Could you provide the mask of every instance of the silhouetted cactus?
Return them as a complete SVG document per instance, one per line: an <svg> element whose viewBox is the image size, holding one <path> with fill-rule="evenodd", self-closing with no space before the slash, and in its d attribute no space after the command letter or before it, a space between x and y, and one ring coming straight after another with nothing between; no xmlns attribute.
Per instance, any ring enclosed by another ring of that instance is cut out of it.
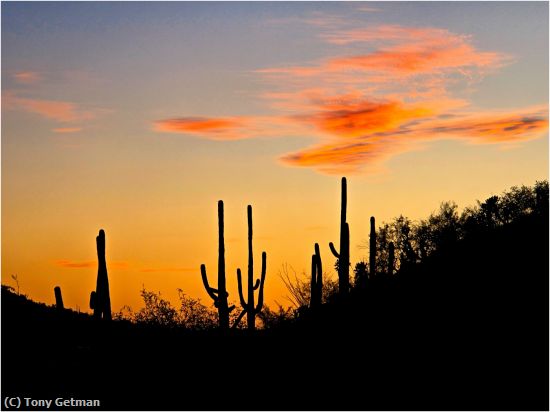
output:
<svg viewBox="0 0 550 412"><path fill-rule="evenodd" d="M376 274L376 237L375 220L374 216L371 216L370 221L370 234L369 239L370 237L369 258L369 274L372 279Z"/></svg>
<svg viewBox="0 0 550 412"><path fill-rule="evenodd" d="M236 327L246 312L247 316L247 326L249 330L255 330L255 316L261 311L263 304L263 293L266 271L266 251L262 252L262 266L260 279L257 279L255 285L253 278L253 261L252 238L252 208L249 204L247 208L248 226L248 302L245 301L243 293L242 284L241 271L239 267L237 271L238 288L241 305L243 310L236 321L234 326ZM254 290L259 289L258 300L257 306L254 305Z"/></svg>
<svg viewBox="0 0 550 412"><path fill-rule="evenodd" d="M59 310L63 310L64 308L64 306L62 296L61 289L58 285L54 288L54 292L56 301L56 308Z"/></svg>
<svg viewBox="0 0 550 412"><path fill-rule="evenodd" d="M339 294L346 297L349 292L349 273L350 257L349 240L350 236L349 231L349 226L346 220L347 198L347 182L345 177L342 178L341 199L341 208L340 231L340 252L336 251L333 242L328 243L333 254L338 260Z"/></svg>
<svg viewBox="0 0 550 412"><path fill-rule="evenodd" d="M312 255L311 287L310 294L310 308L316 308L320 306L322 302L322 290L323 286L322 273L322 263L320 254L319 245L315 242L315 254Z"/></svg>
<svg viewBox="0 0 550 412"><path fill-rule="evenodd" d="M395 256L395 252L394 243L390 241L389 245L388 264L388 273L390 276L393 275Z"/></svg>
<svg viewBox="0 0 550 412"><path fill-rule="evenodd" d="M201 275L204 286L209 296L213 299L215 307L218 309L219 319L219 325L220 329L229 329L229 313L236 307L234 306L228 307L228 295L226 287L225 266L224 226L224 216L223 201L219 200L218 203L218 229L219 234L218 269L218 288L216 289L209 286L205 265L201 264Z"/></svg>
<svg viewBox="0 0 550 412"><path fill-rule="evenodd" d="M101 229L96 239L98 262L98 271L95 295L94 294L93 302L94 317L100 319L111 320L111 309L109 287L108 278L105 255L105 232Z"/></svg>

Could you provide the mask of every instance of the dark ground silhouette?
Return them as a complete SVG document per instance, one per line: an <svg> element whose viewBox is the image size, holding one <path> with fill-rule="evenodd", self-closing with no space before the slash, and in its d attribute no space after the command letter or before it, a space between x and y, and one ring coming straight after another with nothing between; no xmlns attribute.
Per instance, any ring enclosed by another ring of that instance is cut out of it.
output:
<svg viewBox="0 0 550 412"><path fill-rule="evenodd" d="M101 399L101 409L167 410L503 410L549 410L549 284L548 193L530 199L532 204L508 210L507 202L489 199L462 220L458 229L433 217L427 243L419 242L421 227L417 231L415 247L409 247L400 230L392 257L399 265L393 276L388 275L388 260L382 259L387 235L382 227L375 236L380 254L372 267L386 268L375 274L363 266L364 278L343 298L339 296L273 328L262 330L199 331L118 321L104 322L83 314L31 302L4 287L2 293L2 396L53 398ZM421 251L434 244L429 253Z"/></svg>

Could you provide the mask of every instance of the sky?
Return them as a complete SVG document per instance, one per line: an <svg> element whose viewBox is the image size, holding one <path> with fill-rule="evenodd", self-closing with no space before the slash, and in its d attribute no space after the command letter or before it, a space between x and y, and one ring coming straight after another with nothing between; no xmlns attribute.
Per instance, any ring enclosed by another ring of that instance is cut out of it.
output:
<svg viewBox="0 0 550 412"><path fill-rule="evenodd" d="M16 286L11 276L17 275L21 291L36 301L54 303L53 286L61 286L65 306L85 311L97 277L95 238L100 228L106 231L106 253L113 309L141 307L140 290L144 287L177 304L177 289L210 305L200 277L200 264L206 264L211 284L217 284L217 200L224 200L228 300L238 302L236 268L247 269L247 204L253 207L255 278L260 276L261 251L267 251L266 304L290 306L279 272L288 264L299 274L308 271L315 241L320 244L324 268L332 269L334 261L327 244L339 238L340 178L348 178L348 220L351 231L351 264L368 257L363 245L368 236L370 215L382 223L402 214L412 219L423 219L449 199L463 208L516 185L529 185L548 177L548 2L129 2L2 2L2 120L1 124L2 242L2 283Z"/></svg>

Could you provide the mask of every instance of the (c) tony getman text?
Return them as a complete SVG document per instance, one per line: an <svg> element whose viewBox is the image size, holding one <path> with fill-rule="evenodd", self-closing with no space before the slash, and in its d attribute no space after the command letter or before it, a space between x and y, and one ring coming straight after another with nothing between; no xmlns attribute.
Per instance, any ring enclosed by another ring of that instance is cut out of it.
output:
<svg viewBox="0 0 550 412"><path fill-rule="evenodd" d="M95 408L100 407L100 400L96 399L80 399L68 398L68 399L59 397L54 399L36 399L28 397L5 397L4 399L3 406L7 409L15 409L36 408L49 409L52 407L61 407L68 408L72 407L79 408L86 407Z"/></svg>

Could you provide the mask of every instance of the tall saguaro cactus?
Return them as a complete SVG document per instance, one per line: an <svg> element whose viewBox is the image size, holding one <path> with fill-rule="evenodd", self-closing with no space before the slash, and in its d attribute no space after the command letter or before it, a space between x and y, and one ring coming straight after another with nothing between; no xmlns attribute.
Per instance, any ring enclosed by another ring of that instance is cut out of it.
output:
<svg viewBox="0 0 550 412"><path fill-rule="evenodd" d="M369 238L370 242L369 253L369 272L371 277L374 277L376 273L376 237L375 220L374 216L371 216L370 221L370 234Z"/></svg>
<svg viewBox="0 0 550 412"><path fill-rule="evenodd" d="M249 204L247 208L248 226L248 302L245 301L243 293L241 271L239 267L237 271L238 288L241 305L243 310L235 323L235 327L245 314L247 314L247 324L248 330L255 330L255 317L261 310L263 306L263 292L266 273L266 251L262 252L262 266L260 279L257 279L255 283L253 277L253 260L252 237L253 233L252 228L252 208ZM259 287L258 298L258 302L256 307L254 301L254 291L258 289Z"/></svg>
<svg viewBox="0 0 550 412"><path fill-rule="evenodd" d="M105 233L103 229L101 229L96 239L98 262L98 271L95 295L91 300L93 304L94 318L100 319L111 320L111 310L109 286L105 255Z"/></svg>
<svg viewBox="0 0 550 412"><path fill-rule="evenodd" d="M350 236L349 231L349 226L346 220L347 198L347 182L345 177L342 178L341 197L341 208L340 231L340 252L337 251L332 242L329 243L329 247L333 254L338 260L339 293L342 296L347 296L349 292L349 275L350 257L349 240Z"/></svg>
<svg viewBox="0 0 550 412"><path fill-rule="evenodd" d="M310 308L316 308L320 306L322 302L322 290L323 286L322 273L322 263L320 254L319 245L315 242L315 252L312 256L311 286L310 295Z"/></svg>
<svg viewBox="0 0 550 412"><path fill-rule="evenodd" d="M228 307L228 294L226 288L225 265L224 229L224 216L223 201L219 200L218 203L218 230L219 234L218 269L218 288L215 289L209 286L205 265L201 264L201 275L204 286L209 296L213 299L215 307L217 307L219 316L219 325L220 329L229 329L229 313L236 307L234 306Z"/></svg>

